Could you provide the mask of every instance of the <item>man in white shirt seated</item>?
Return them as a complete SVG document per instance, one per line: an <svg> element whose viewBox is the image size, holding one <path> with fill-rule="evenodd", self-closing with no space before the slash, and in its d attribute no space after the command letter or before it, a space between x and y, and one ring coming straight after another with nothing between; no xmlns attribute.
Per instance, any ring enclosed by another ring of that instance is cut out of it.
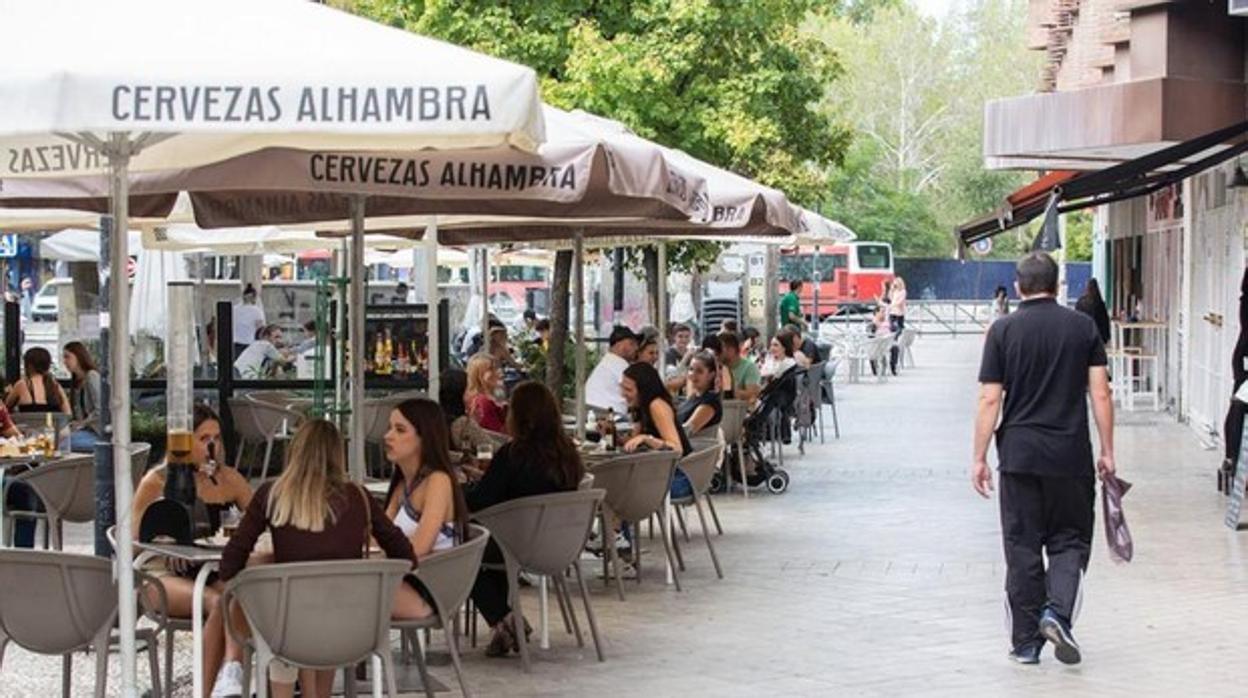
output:
<svg viewBox="0 0 1248 698"><path fill-rule="evenodd" d="M615 326L609 337L609 350L601 359L588 378L585 393L587 404L594 407L613 409L618 415L627 414L628 406L621 393L620 382L625 371L635 358L639 345L640 337L625 326Z"/></svg>
<svg viewBox="0 0 1248 698"><path fill-rule="evenodd" d="M275 325L269 325L260 332L259 338L247 347L234 362L234 367L238 377L245 379L258 379L268 377L276 365L289 363L291 358L277 348L282 345L282 330Z"/></svg>
<svg viewBox="0 0 1248 698"><path fill-rule="evenodd" d="M241 302L233 305L232 312L232 320L234 351L234 355L237 359L245 349L255 341L260 330L264 328L267 323L263 307L257 304L257 290L249 283L244 290Z"/></svg>

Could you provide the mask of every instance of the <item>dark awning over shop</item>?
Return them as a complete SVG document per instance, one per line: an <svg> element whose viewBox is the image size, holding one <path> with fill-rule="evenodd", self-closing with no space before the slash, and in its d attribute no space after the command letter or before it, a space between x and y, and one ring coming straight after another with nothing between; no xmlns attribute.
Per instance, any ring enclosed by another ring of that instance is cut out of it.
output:
<svg viewBox="0 0 1248 698"><path fill-rule="evenodd" d="M1248 150L1248 141L1242 137L1248 132L1248 121L1240 123L1102 170L1093 172L1054 171L1047 174L1010 195L1002 208L962 224L956 229L961 243L967 245L1027 223L1043 214L1050 197L1056 195L1059 211L1063 213L1146 195L1222 163Z"/></svg>

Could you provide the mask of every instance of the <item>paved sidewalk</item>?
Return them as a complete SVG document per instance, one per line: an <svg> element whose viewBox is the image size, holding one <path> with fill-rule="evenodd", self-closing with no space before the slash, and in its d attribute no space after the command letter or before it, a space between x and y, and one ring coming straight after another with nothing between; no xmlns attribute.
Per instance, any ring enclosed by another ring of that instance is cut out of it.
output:
<svg viewBox="0 0 1248 698"><path fill-rule="evenodd" d="M838 387L843 438L798 455L795 446L785 453L793 484L783 496L722 497L718 500L726 534L715 540L728 578L718 581L698 539L685 547L687 565L682 594L663 584L661 570L652 565L640 586L630 582L628 601L621 603L595 579L590 584L608 652L603 665L562 633L554 604L553 650L541 653L531 675L521 673L518 659L488 660L469 648L465 670L478 696L826 696L1185 695L1242 695L1242 643L1248 640L1248 533L1231 533L1221 525L1223 501L1212 478L1218 454L1202 450L1193 434L1167 416L1137 413L1123 418L1118 431L1120 474L1136 484L1125 505L1137 542L1135 563L1116 567L1107 555L1099 519L1084 608L1075 630L1085 650L1085 664L1071 669L1058 664L1047 650L1041 667L1019 667L1008 662L997 504L976 497L967 478L979 340L928 338L914 347L920 365L892 381ZM59 662L10 648L0 681L0 696L54 695L59 686ZM76 694L89 694L90 668L80 658ZM188 674L189 646L184 638L179 647L179 671ZM449 667L433 667L434 676L454 685ZM529 594L526 609L535 614L536 600ZM662 557L655 540L649 559Z"/></svg>

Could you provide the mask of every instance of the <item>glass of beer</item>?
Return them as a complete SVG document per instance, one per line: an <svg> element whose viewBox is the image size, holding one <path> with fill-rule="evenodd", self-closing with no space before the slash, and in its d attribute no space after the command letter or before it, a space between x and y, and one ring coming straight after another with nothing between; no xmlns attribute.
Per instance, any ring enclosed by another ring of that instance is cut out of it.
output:
<svg viewBox="0 0 1248 698"><path fill-rule="evenodd" d="M190 462L193 445L193 432L185 429L180 429L176 430L170 430L167 437L167 446L171 462L186 463Z"/></svg>

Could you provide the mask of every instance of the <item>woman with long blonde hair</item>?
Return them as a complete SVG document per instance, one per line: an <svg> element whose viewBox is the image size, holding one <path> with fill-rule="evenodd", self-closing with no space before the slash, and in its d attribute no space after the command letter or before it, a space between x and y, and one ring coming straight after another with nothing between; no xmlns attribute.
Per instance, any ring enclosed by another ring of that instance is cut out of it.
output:
<svg viewBox="0 0 1248 698"><path fill-rule="evenodd" d="M499 386L501 378L496 360L487 354L478 354L469 360L466 368L467 376L467 386L464 399L469 416L481 427L490 431L501 433L505 430L506 418L506 405L495 398L495 393Z"/></svg>
<svg viewBox="0 0 1248 698"><path fill-rule="evenodd" d="M907 310L907 293L905 281L901 276L896 276L891 285L888 310L890 325L893 332L897 335L905 329L905 318Z"/></svg>
<svg viewBox="0 0 1248 698"><path fill-rule="evenodd" d="M337 428L329 421L318 419L307 422L293 435L285 468L278 480L263 484L255 494L237 530L224 551L219 576L226 582L244 568L259 536L266 530L272 531L273 561L277 563L364 558L372 536L390 558L411 560L414 567L417 559L406 536L393 524L383 508L366 490L348 481L345 466L344 443ZM295 679L301 680L303 696L329 697L333 671L297 670L275 662L270 675L276 697L293 696ZM392 614L397 618L426 618L432 611L413 578L397 590Z"/></svg>

